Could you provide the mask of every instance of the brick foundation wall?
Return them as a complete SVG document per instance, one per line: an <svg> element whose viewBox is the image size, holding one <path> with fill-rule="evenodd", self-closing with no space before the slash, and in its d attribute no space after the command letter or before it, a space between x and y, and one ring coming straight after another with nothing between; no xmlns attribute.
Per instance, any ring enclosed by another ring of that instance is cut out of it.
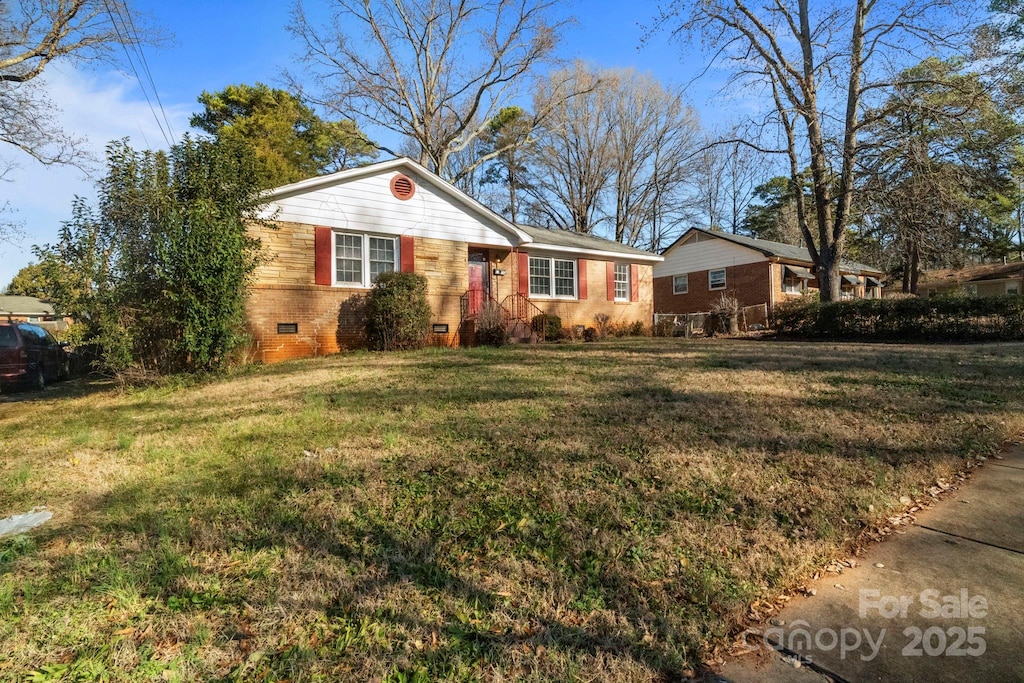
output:
<svg viewBox="0 0 1024 683"><path fill-rule="evenodd" d="M773 264L767 261L726 267L726 289L710 290L708 284L708 270L696 271L688 274L688 294L673 294L673 276L654 278L654 310L658 313L673 313L677 314L705 312L710 310L714 301L723 293L737 298L742 306L765 304L771 307L773 303L772 282L778 287L778 277L771 277L770 268L779 268L778 264ZM775 299L781 297L781 289Z"/></svg>
<svg viewBox="0 0 1024 683"><path fill-rule="evenodd" d="M257 360L269 363L295 358L336 353L343 349L365 347L362 323L365 291L334 288L328 286L308 285L260 285L251 286L247 309L248 328L253 340L253 354ZM278 334L277 327L279 323L297 323L297 333Z"/></svg>

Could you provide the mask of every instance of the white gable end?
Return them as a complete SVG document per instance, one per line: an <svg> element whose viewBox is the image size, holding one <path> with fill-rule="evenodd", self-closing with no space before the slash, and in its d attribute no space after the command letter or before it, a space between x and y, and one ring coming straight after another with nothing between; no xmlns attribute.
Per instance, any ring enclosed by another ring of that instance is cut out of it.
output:
<svg viewBox="0 0 1024 683"><path fill-rule="evenodd" d="M707 239L703 237L697 241L690 241L678 244L664 254L664 261L654 265L654 277L664 277L765 261L767 257L761 252L718 238Z"/></svg>
<svg viewBox="0 0 1024 683"><path fill-rule="evenodd" d="M268 204L261 216L278 221L300 223L345 230L448 240L497 247L516 247L521 241L493 221L468 210L445 193L439 192L426 180L410 168L402 170L417 183L414 197L401 201L390 191L390 181L401 172L393 170L348 179L281 197Z"/></svg>

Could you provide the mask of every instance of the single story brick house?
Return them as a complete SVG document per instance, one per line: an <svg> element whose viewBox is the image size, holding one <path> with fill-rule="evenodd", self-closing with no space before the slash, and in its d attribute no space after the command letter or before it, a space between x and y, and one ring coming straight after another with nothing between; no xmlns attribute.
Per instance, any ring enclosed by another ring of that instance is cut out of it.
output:
<svg viewBox="0 0 1024 683"><path fill-rule="evenodd" d="M594 315L607 314L612 322L651 324L653 313L653 265L663 257L599 237L513 224L412 160L400 158L305 180L268 191L262 217L267 224L250 226L251 233L261 241L266 259L257 269L246 309L256 359L266 362L330 353L365 346L362 321L364 300L378 273L395 270L415 272L426 276L433 319L431 342L440 346L471 342L474 320L488 302L501 307L509 323L523 330L537 313L559 315L563 327L594 326Z"/></svg>
<svg viewBox="0 0 1024 683"><path fill-rule="evenodd" d="M733 296L744 306L765 304L769 310L779 303L802 296L818 288L813 263L805 247L692 227L663 252L664 261L654 265L654 296L656 313L706 313L723 293ZM842 289L845 298L880 298L882 270L849 260L841 263Z"/></svg>
<svg viewBox="0 0 1024 683"><path fill-rule="evenodd" d="M0 322L26 322L36 324L52 332L59 332L67 329L70 320L56 311L53 304L36 297L17 295L0 295Z"/></svg>
<svg viewBox="0 0 1024 683"><path fill-rule="evenodd" d="M1024 292L1024 263L1020 262L980 264L957 269L945 269L926 272L919 277L917 292L919 296L929 297L956 290L980 296L988 296L1019 295ZM884 291L887 296L902 293L901 281L896 281Z"/></svg>

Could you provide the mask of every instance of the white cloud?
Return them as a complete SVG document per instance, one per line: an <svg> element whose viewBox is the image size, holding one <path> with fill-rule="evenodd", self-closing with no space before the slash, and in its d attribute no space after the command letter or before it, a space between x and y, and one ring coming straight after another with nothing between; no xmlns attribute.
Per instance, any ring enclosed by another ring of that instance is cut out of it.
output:
<svg viewBox="0 0 1024 683"><path fill-rule="evenodd" d="M54 116L66 132L87 139L87 147L95 161L90 173L67 167L46 167L13 150L0 148L1 157L17 164L0 185L0 204L7 200L16 213L4 216L24 224L23 234L12 243L0 243L0 288L4 287L18 270L32 260L31 245L54 242L61 222L69 218L72 199L77 195L93 199L95 178L102 174L105 147L110 141L128 137L135 148L166 148L167 144L154 116L134 78L118 72L97 73L65 68L51 68L44 76L48 98L62 110ZM188 117L197 109L196 103L163 103L174 134L179 136L188 129Z"/></svg>

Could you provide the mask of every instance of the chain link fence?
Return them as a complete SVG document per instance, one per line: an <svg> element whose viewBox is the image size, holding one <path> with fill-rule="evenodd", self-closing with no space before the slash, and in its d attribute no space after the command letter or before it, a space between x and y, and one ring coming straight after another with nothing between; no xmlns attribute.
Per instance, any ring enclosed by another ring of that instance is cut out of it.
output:
<svg viewBox="0 0 1024 683"><path fill-rule="evenodd" d="M682 337L705 336L709 333L705 328L708 318L713 316L710 312L700 312L687 314L654 314L654 330L655 336L673 336ZM766 304L759 304L750 306L741 307L737 314L740 331L745 332L769 329L768 309ZM714 333L728 333L728 328L724 330L714 330ZM712 319L722 320L714 317Z"/></svg>

